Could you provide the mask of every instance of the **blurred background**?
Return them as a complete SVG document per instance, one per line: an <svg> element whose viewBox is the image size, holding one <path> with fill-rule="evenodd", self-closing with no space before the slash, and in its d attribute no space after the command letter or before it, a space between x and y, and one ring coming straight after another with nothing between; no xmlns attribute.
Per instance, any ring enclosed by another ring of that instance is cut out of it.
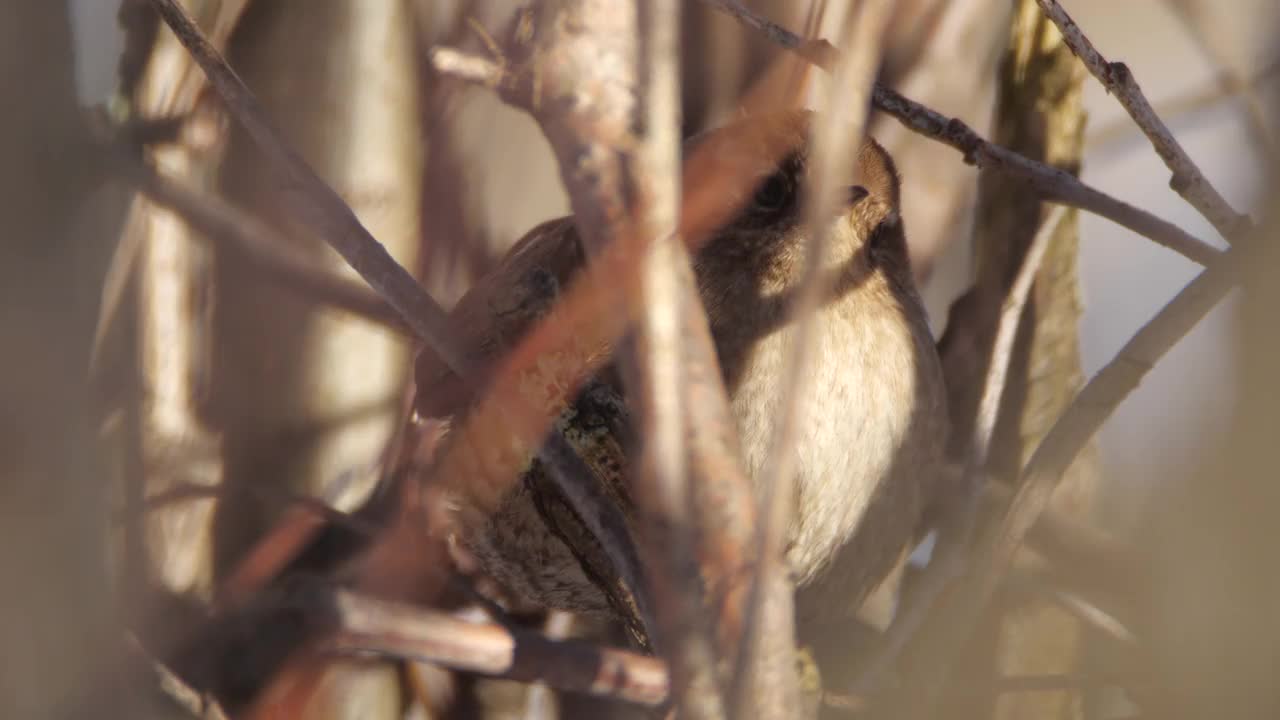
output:
<svg viewBox="0 0 1280 720"><path fill-rule="evenodd" d="M34 480L8 504L7 559L60 589L14 600L5 633L39 645L41 622L17 611L35 606L50 620L71 605L90 615L83 646L53 644L41 662L8 655L0 690L29 716L67 689L49 676L96 677L94 643L109 644L114 614L160 615L128 580L142 578L181 596L206 597L278 513L280 507L243 494L185 504L158 515L105 564L93 540L108 536L102 509L168 488L219 485L287 487L353 508L372 484L401 410L412 348L393 330L305 300L274 285L241 254L192 240L180 223L77 164L75 105L125 105L137 116L192 113L203 123L154 158L158 166L204 190L220 193L287 233L291 230L253 148L208 102L181 49L146 17L145 2L106 0L12 0L4 27L7 97L37 113L21 130L46 136L32 144L11 133L15 157L54 174L19 172L6 188L37 229L50 216L73 242L65 263L36 241L6 243L7 318L28 330L15 336L13 383L26 363L56 378L54 395L33 379L5 406L17 448L43 444L67 484ZM483 54L489 36L500 37L516 3L496 0L188 0L197 16L302 152L389 248L447 305L527 228L568 211L553 159L535 124L483 90L449 83L431 74L423 53L440 42ZM1235 293L1168 354L1109 421L1068 482L1066 511L1153 550L1150 567L1165 567L1161 547L1197 568L1248 552L1228 542L1201 557L1164 538L1219 534L1264 497L1242 489L1213 514L1182 516L1189 506L1208 507L1195 483L1257 448L1237 449L1243 415L1242 396L1275 394L1245 382L1251 352L1268 358L1266 323L1250 326L1251 312ZM881 81L996 140L1080 172L1085 181L1223 248L1213 228L1167 186L1169 173L1115 99L1081 69L1033 107L1070 115L1023 132L999 117L1003 99L1028 91L1008 50L1030 3L1011 0L901 0L891 25ZM1268 0L1069 0L1063 4L1108 60L1125 62L1186 150L1236 209L1269 222L1280 63L1280 6ZM1080 216L1077 243L1039 301L1081 305L1077 324L1067 306L1066 336L1047 341L1067 358L1050 366L1070 388L1102 367L1135 332L1199 271L1194 264L1100 217ZM952 150L907 132L890 118L876 117L871 131L895 154L904 179L904 209L915 262L939 336L952 302L993 262L981 247L1002 224L990 220L1000 192ZM689 134L731 118L741 94L778 54L763 39L692 1L685 9L685 130ZM1113 717L1126 712L1112 692L985 702L1006 715ZM845 3L762 0L744 3L792 29L836 37ZM401 681L383 667L353 666L330 698L392 697ZM1172 595L1194 597L1181 583L1216 583L1219 610L1250 605L1233 593L1235 576L1169 580ZM20 191L44 179L57 188L85 187L61 206ZM296 246L319 267L352 276L331 253L302 237ZM67 544L47 557L22 551L52 537ZM1034 35L1027 52L1062 53L1053 41ZM1066 655L1074 668L1095 650L1083 641ZM1157 605L1196 636L1177 602ZM1062 407L1031 392L1022 406ZM1208 662L1170 670L1203 678ZM38 422L29 409L49 404L58 411ZM1031 420L1008 432L1035 437ZM25 311L50 302L48 316ZM1249 655L1226 654L1232 668ZM137 475L145 488L118 480Z"/></svg>

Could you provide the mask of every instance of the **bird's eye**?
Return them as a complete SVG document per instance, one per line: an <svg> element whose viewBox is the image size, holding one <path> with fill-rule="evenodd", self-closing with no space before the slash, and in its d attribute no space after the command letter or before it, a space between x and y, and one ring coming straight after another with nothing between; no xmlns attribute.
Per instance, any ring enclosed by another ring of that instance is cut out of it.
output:
<svg viewBox="0 0 1280 720"><path fill-rule="evenodd" d="M785 173L774 173L758 189L753 200L754 209L759 213L766 214L776 214L786 210L794 199L793 186L790 178Z"/></svg>

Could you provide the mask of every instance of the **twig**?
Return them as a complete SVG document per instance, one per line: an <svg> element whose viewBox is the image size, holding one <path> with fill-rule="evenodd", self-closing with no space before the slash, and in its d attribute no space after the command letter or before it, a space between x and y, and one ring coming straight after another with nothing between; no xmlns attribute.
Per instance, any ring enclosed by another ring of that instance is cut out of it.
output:
<svg viewBox="0 0 1280 720"><path fill-rule="evenodd" d="M553 640L532 632L505 627L499 624L470 622L440 612L375 599L344 590L326 591L304 603L327 615L336 632L324 646L333 651L424 662L464 671L525 682L541 682L556 689L590 694L650 706L660 706L667 698L669 681L664 663L652 657L572 640Z"/></svg>
<svg viewBox="0 0 1280 720"><path fill-rule="evenodd" d="M467 82L498 89L508 78L501 64L495 61L461 52L447 47L438 47L431 50L429 56L430 61L437 72Z"/></svg>
<svg viewBox="0 0 1280 720"><path fill-rule="evenodd" d="M724 699L717 674L719 659L704 622L708 606L700 590L697 539L708 526L689 502L694 497L686 460L691 459L686 440L690 419L685 407L690 379L681 362L691 340L701 357L714 357L708 333L686 339L682 318L694 312L705 318L694 288L689 256L677 234L680 209L679 65L679 6L674 0L651 0L631 4L638 17L638 44L634 80L639 119L643 128L634 156L636 170L618 173L636 187L640 198L632 222L647 250L643 251L638 287L628 308L635 321L634 355L622 361L638 406L643 442L635 495L642 516L644 537L658 571L651 575L660 632L659 646L681 677L678 686L681 713L697 718L724 717ZM626 145L614 149L625 164ZM622 119L627 108L616 107Z"/></svg>
<svg viewBox="0 0 1280 720"><path fill-rule="evenodd" d="M986 466L994 435L1018 329L1030 291L1046 251L1067 214L1064 206L1058 206L1049 213L1028 247L1024 259L1003 303L992 348L991 364L984 382L984 391L978 407L971 444L969 474L976 476Z"/></svg>
<svg viewBox="0 0 1280 720"><path fill-rule="evenodd" d="M1110 94L1114 95L1144 133L1171 172L1170 187L1180 194L1230 242L1238 240L1253 224L1248 217L1236 212L1205 177L1198 167L1177 141L1146 99L1128 67L1122 62L1108 62L1056 0L1035 0L1044 13L1058 28L1066 43Z"/></svg>
<svg viewBox="0 0 1280 720"><path fill-rule="evenodd" d="M1096 601L1062 585L1053 571L1018 571L1011 572L1005 584L1006 590L1014 590L1046 598L1068 613L1117 642L1134 647L1138 641L1137 635L1114 614L1103 607Z"/></svg>
<svg viewBox="0 0 1280 720"><path fill-rule="evenodd" d="M705 0L703 1L730 15L743 24L763 34L776 44L789 49L798 50L805 44L804 40L794 33L779 25L760 16L741 4L740 0ZM827 57L820 60L809 58L815 64L830 70L831 57Z"/></svg>
<svg viewBox="0 0 1280 720"><path fill-rule="evenodd" d="M987 527L978 539L967 577L942 609L934 632L922 633L921 661L915 672L907 716L916 716L932 707L956 656L1027 534L1044 511L1063 472L1111 413L1130 393L1157 361L1211 310L1237 282L1241 264L1247 261L1250 239L1227 252L1176 295L1151 321L1141 328L1112 361L1088 382L1047 434L1021 474L1016 493L1001 519Z"/></svg>
<svg viewBox="0 0 1280 720"><path fill-rule="evenodd" d="M153 6L207 76L210 83L283 180L282 189L302 221L307 223L339 253L401 316L417 335L425 341L462 376L466 376L467 359L449 342L446 313L369 232L337 193L325 183L281 137L256 99L215 48L208 42L177 0L149 0Z"/></svg>
<svg viewBox="0 0 1280 720"><path fill-rule="evenodd" d="M207 306L200 301L211 283L208 249L191 242L190 232L143 198L132 199L102 284L100 306L90 354L90 369L105 371L109 341L127 307L132 316L124 396L123 443L126 505L137 507L147 490L181 477L219 482L225 469L219 439L198 412L209 342ZM168 34L159 34L160 20L150 8L138 3L121 4L119 18L126 31L126 46L119 65L119 82L112 104L125 132L138 131L138 140L149 130L174 131L173 143L148 147L147 159L199 185L209 180L204 170L216 164L225 127L201 98L206 81L185 52ZM206 587L212 574L210 544L214 508L205 504L147 520L146 527L126 520L122 574L125 605L138 605L148 586L180 590ZM216 2L188 2L201 8L211 25L211 43L224 46L245 10L247 0L224 0ZM171 541L144 548L147 537L168 537ZM156 462L168 463L175 472L157 472Z"/></svg>
<svg viewBox="0 0 1280 720"><path fill-rule="evenodd" d="M893 116L909 129L948 145L962 152L966 161L983 168L990 168L1023 179L1044 199L1089 211L1125 227L1202 265L1212 262L1221 252L1172 224L1149 213L1097 190L1064 171L1030 159L1007 148L990 143L958 119L947 117L877 83L873 89L872 102L875 107ZM753 13L735 0L702 0L728 12L748 26L760 29L781 46L795 51L811 63L829 70L838 53L831 45L819 42L808 42L792 32Z"/></svg>
<svg viewBox="0 0 1280 720"><path fill-rule="evenodd" d="M549 687L544 683L535 683L529 688L525 701L524 713L521 720L560 720L560 709L558 699ZM552 611L544 623L544 633L547 638L554 641L561 641L569 637L574 625L574 616L570 613L562 611Z"/></svg>
<svg viewBox="0 0 1280 720"><path fill-rule="evenodd" d="M1135 589L1142 581L1142 569L1137 553L1108 532L1066 516L1061 510L1049 507L1029 533L1026 542L1033 552L1045 558L1053 569L1055 577L1068 586L1102 591L1117 597L1131 597ZM1009 506L1014 490L1003 483L984 482L983 515L996 516Z"/></svg>
<svg viewBox="0 0 1280 720"><path fill-rule="evenodd" d="M1208 264L1221 254L1219 250L1172 224L1150 213L1104 193L1080 181L1067 172L1030 159L1007 148L988 142L960 120L943 116L878 84L875 91L876 106L895 117L910 129L956 148L965 154L966 161L1024 179L1033 190L1046 200L1085 210L1106 218L1182 255L1201 265Z"/></svg>
<svg viewBox="0 0 1280 720"><path fill-rule="evenodd" d="M677 274L676 264L688 261L680 256L679 239L674 236L679 208L678 65L678 34L675 5L669 0L651 0L641 12L643 33L637 67L641 77L637 89L646 131L635 154L639 164L642 200L635 219L647 239L648 251L641 261L639 289L632 308L637 317L634 365L636 384L641 390L638 406L644 440L639 466L642 484L653 510L671 525L670 531L684 538L680 542L669 538L650 538L665 545L671 554L693 550L685 442L685 417L681 390L684 382L680 359L680 317L683 312L681 278ZM669 572L675 566L669 559L664 562ZM683 582L670 575L668 581Z"/></svg>
<svg viewBox="0 0 1280 720"><path fill-rule="evenodd" d="M763 637L762 606L779 605L790 615L794 615L787 578L786 547L794 509L795 436L804 422L805 400L812 388L809 378L820 302L829 290L830 281L822 276L827 263L830 219L839 213L840 189L857 179L848 176L848 162L863 139L870 102L870 90L881 60L880 39L892 13L892 4L881 0L871 0L860 4L847 20L841 44L855 49L839 58L833 71L832 89L823 112L817 115L812 130L806 213L808 241L804 250L804 268L791 314L795 321L794 337L785 358L779 391L783 404L770 444L768 459L759 486L759 525L755 539L760 566L751 588L746 612L744 642L738 656L737 678L760 681L760 677L778 675L782 662L789 662L778 649L794 647L794 625L767 629L775 636ZM798 705L794 673L787 670L783 674L789 680L787 706L762 708L741 689L733 694L737 718L759 714L774 716Z"/></svg>
<svg viewBox="0 0 1280 720"><path fill-rule="evenodd" d="M156 203L177 213L197 231L197 237L226 244L247 259L259 270L281 281L283 286L309 297L403 332L407 328L399 315L379 297L365 287L338 277L301 254L293 252L291 244L254 218L221 199L185 187L180 181L167 177L144 163L119 153L121 175Z"/></svg>
<svg viewBox="0 0 1280 720"><path fill-rule="evenodd" d="M150 126L149 130L163 130L153 124L161 118L183 123L181 128L170 126L191 148L200 143L191 143L191 112L199 113L201 93L205 86L204 79L189 62L176 56L180 49L158 39L159 19L152 10L137 2L121 3L117 18L125 36L125 46L118 66L119 96L129 99L130 113L135 116L124 121L126 125ZM144 230L145 219L136 207L131 213L104 280L98 320L91 355L91 366L96 366L105 338L120 308L136 256L140 254L144 234L155 229ZM246 7L249 0L225 0L216 4L209 37L215 47L224 47ZM166 243L171 239L162 237L159 242ZM180 167L188 164L180 160Z"/></svg>
<svg viewBox="0 0 1280 720"><path fill-rule="evenodd" d="M361 534L372 536L379 530L377 525L331 506L322 500L290 492L286 490L261 486L253 486L247 490L266 501L283 503L306 511L333 524L345 527ZM164 490L147 495L141 502L140 512L161 511L173 505L203 499L222 499L232 493L245 491L239 488L232 488L222 484L214 485L186 482L170 486ZM114 513L113 519L119 523L131 508L122 508Z"/></svg>
<svg viewBox="0 0 1280 720"><path fill-rule="evenodd" d="M1215 307L1236 284L1242 264L1247 261L1249 247L1245 246L1229 251L1185 287L1149 322L1131 338L1113 360L1090 380L1059 419L1033 455L1024 470L999 535L1003 548L997 559L1007 565L1013 550L1043 511L1062 472L1117 407L1137 386L1154 365L1211 310Z"/></svg>
<svg viewBox="0 0 1280 720"><path fill-rule="evenodd" d="M931 562L891 624L876 656L856 680L852 689L857 694L870 693L887 671L896 664L902 652L924 626L936 601L951 582L962 574L968 562L969 547L985 488L982 480L1006 384L1016 336L1031 288L1050 243L1066 215L1066 208L1059 206L1051 211L1032 240L1002 306L970 442L969 456L964 467L954 508L942 521Z"/></svg>
<svg viewBox="0 0 1280 720"><path fill-rule="evenodd" d="M156 690L177 708L194 720L225 720L225 713L215 700L190 685L150 653L134 632L126 632L124 646L126 653L133 656L131 659L145 666L149 680L154 682ZM105 693L109 691L105 687L100 692ZM93 705L85 705L86 710ZM118 692L118 687L111 690Z"/></svg>

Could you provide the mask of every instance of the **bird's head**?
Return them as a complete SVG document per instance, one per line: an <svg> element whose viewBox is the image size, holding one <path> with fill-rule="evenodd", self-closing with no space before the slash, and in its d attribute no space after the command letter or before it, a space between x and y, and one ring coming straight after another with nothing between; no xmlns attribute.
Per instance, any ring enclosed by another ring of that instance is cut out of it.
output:
<svg viewBox="0 0 1280 720"><path fill-rule="evenodd" d="M718 229L710 233L699 255L762 271L762 278L794 279L800 271L803 248L809 235L807 196L813 180L809 159L812 111L793 111L747 118L692 138L686 148L685 211L716 217ZM901 184L891 157L877 142L867 136L853 155L842 177L853 181L842 186L840 210L827 224L828 256L832 263L853 272L882 271L900 282L910 282L910 271L899 208ZM708 177L717 178L721 187L710 202L699 201L716 189L699 186Z"/></svg>

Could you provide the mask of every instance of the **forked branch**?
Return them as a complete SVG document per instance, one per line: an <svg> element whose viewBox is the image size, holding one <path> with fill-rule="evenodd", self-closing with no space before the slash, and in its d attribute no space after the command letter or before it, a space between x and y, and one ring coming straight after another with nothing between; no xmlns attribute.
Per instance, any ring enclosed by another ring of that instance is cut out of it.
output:
<svg viewBox="0 0 1280 720"><path fill-rule="evenodd" d="M1042 11L1058 28L1066 43L1092 74L1121 104L1149 140L1172 174L1169 185L1195 208L1230 242L1237 240L1252 224L1248 217L1237 213L1210 182L1178 142L1146 98L1129 68L1122 62L1108 62L1056 0L1036 0Z"/></svg>
<svg viewBox="0 0 1280 720"><path fill-rule="evenodd" d="M1093 188L1064 171L1030 159L1005 147L989 142L958 119L947 117L878 83L874 86L872 101L876 108L893 116L909 129L960 150L967 162L983 168L989 168L1023 179L1044 199L1084 210L1106 218L1184 256L1203 266L1221 254L1219 250L1163 219ZM839 51L823 41L808 41L783 27L761 17L742 6L737 0L703 0L729 13L750 27L759 29L781 46L796 52L813 64L830 70Z"/></svg>

